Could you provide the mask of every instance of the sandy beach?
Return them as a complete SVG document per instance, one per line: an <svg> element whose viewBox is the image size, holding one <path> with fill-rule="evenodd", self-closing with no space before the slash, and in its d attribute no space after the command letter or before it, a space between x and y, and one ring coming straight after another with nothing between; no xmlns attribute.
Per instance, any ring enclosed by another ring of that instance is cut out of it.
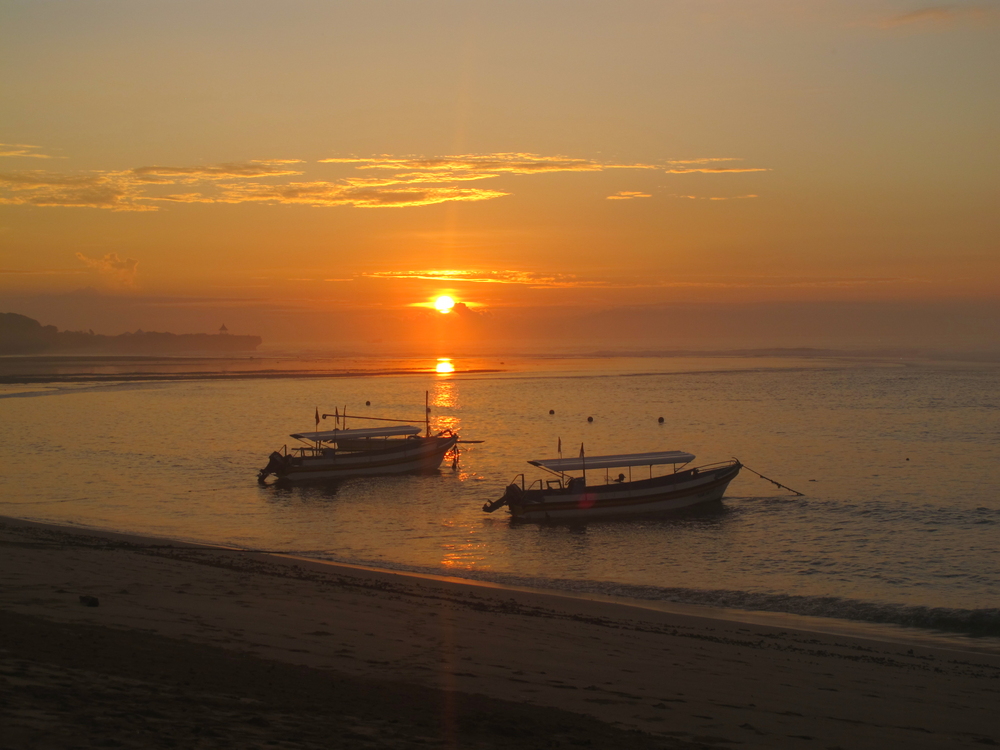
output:
<svg viewBox="0 0 1000 750"><path fill-rule="evenodd" d="M809 632L730 620L650 610L621 604L357 568L271 555L0 519L0 669L4 748L125 747L399 747L429 744L447 747L540 747L955 748L1000 744L995 711L1000 695L1000 656ZM97 606L88 606L80 597L96 597Z"/></svg>

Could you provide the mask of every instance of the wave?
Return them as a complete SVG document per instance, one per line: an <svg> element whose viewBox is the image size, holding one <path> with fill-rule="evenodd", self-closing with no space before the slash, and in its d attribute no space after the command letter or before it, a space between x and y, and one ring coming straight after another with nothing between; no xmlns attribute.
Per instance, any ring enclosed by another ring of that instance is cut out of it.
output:
<svg viewBox="0 0 1000 750"><path fill-rule="evenodd" d="M336 560L342 562L403 571L484 581L512 586L561 591L577 594L595 594L617 598L707 606L719 608L770 612L917 628L951 634L978 637L1000 637L1000 608L969 609L873 602L834 596L816 596L764 593L733 590L713 590L647 586L585 580L557 579L521 576L484 571L461 571L391 564L384 561Z"/></svg>

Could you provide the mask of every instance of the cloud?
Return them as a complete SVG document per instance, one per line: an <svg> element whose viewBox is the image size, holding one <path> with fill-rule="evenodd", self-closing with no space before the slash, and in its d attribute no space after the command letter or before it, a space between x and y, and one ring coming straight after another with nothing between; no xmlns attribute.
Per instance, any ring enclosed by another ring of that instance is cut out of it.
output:
<svg viewBox="0 0 1000 750"><path fill-rule="evenodd" d="M980 21L995 16L995 9L980 5L957 4L955 5L946 5L930 6L884 19L878 23L879 28L892 29L903 27L937 27L963 21Z"/></svg>
<svg viewBox="0 0 1000 750"><path fill-rule="evenodd" d="M652 196L646 193L635 191L623 191L606 197L609 200L628 200L638 198L648 198Z"/></svg>
<svg viewBox="0 0 1000 750"><path fill-rule="evenodd" d="M486 173L459 173L431 171L427 172L403 173L390 176L376 177L348 177L343 180L346 184L361 186L384 186L414 184L428 184L471 181L495 178L498 174Z"/></svg>
<svg viewBox="0 0 1000 750"><path fill-rule="evenodd" d="M300 160L252 160L244 163L230 163L208 166L182 167L152 166L135 168L128 172L139 182L165 184L194 183L206 180L219 180L241 178L257 178L273 176L302 175L302 170L291 168L287 165L304 163Z"/></svg>
<svg viewBox="0 0 1000 750"><path fill-rule="evenodd" d="M82 175L64 174L31 170L18 172L0 173L0 204L19 205L102 208L119 211L148 211L156 208L136 202L143 199L137 188L119 173L94 173Z"/></svg>
<svg viewBox="0 0 1000 750"><path fill-rule="evenodd" d="M506 196L506 192L473 188L431 187L418 188L344 185L327 182L309 182L275 186L256 184L222 186L222 195L215 202L238 203L254 201L281 204L302 204L321 207L336 206L375 207L413 207L455 201L480 201Z"/></svg>
<svg viewBox="0 0 1000 750"><path fill-rule="evenodd" d="M489 271L448 269L450 270L437 270L372 272L361 274L365 277L374 278L408 280L427 280L452 283L488 283L520 285L535 289L576 288L628 288L649 286L644 283L588 280L582 279L573 274L547 274L535 272L510 270ZM415 306L424 306L424 303L416 303Z"/></svg>
<svg viewBox="0 0 1000 750"><path fill-rule="evenodd" d="M40 147L26 144L12 144L0 143L0 157L21 157L45 159L58 158L53 156L37 152Z"/></svg>
<svg viewBox="0 0 1000 750"><path fill-rule="evenodd" d="M100 273L111 277L127 285L132 285L136 276L138 261L131 258L122 259L114 252L106 254L101 258L91 258L77 251L74 255L89 267Z"/></svg>
<svg viewBox="0 0 1000 750"><path fill-rule="evenodd" d="M557 282L558 278L554 276L537 274L529 272L509 270L473 270L444 269L440 270L404 271L369 272L362 275L373 278L406 279L414 279L455 282L515 284L530 285L547 284Z"/></svg>
<svg viewBox="0 0 1000 750"><path fill-rule="evenodd" d="M692 200L698 200L721 201L730 200L751 199L760 197L756 194L750 194L734 196L702 196L690 195L674 194L670 197Z"/></svg>
<svg viewBox="0 0 1000 750"><path fill-rule="evenodd" d="M215 201L201 193L185 193L183 194L171 194L158 196L150 200L180 203L209 203Z"/></svg>
<svg viewBox="0 0 1000 750"><path fill-rule="evenodd" d="M708 164L717 162L738 161L742 161L743 159L739 157L702 157L704 158L686 159L674 159L666 161L669 164Z"/></svg>
<svg viewBox="0 0 1000 750"><path fill-rule="evenodd" d="M639 169L657 169L657 165L643 164L625 164L603 163L588 159L562 156L546 156L530 153L497 153L493 154L473 154L433 157L404 157L382 156L366 158L331 158L320 160L320 163L352 164L361 169L405 170L449 174L482 174L493 176L501 173L520 174L533 174L555 172L596 172L614 168Z"/></svg>
<svg viewBox="0 0 1000 750"><path fill-rule="evenodd" d="M664 170L669 174L709 173L707 174L726 173L737 173L758 172L771 171L771 168L749 167L680 167Z"/></svg>
<svg viewBox="0 0 1000 750"><path fill-rule="evenodd" d="M120 171L94 171L83 173L62 173L39 170L26 170L0 173L0 204L48 207L81 207L123 211L157 211L171 204L236 204L249 202L324 207L349 206L371 208L417 207L447 202L471 202L489 200L510 195L508 190L473 187L467 183L498 178L503 175L529 175L563 172L593 173L614 169L661 170L678 174L770 171L760 167L712 166L717 163L739 161L739 157L705 157L669 160L658 164L601 162L590 159L525 153L499 153L430 157L400 157L385 155L364 158L350 157L324 159L321 163L347 165L357 171L337 180L288 180L306 173L305 161L294 159L265 159L197 166L146 166ZM607 198L619 200L652 197L642 191L622 191ZM15 150L35 147L17 146Z"/></svg>
<svg viewBox="0 0 1000 750"><path fill-rule="evenodd" d="M604 279L589 279L570 274L547 274L536 272L512 270L492 271L449 269L433 269L435 270L370 272L361 275L370 278L408 280L426 280L453 283L490 283L515 284L537 289L689 289L810 288L841 288L906 283L923 283L921 279L889 277L836 277L830 278L782 276L741 277L737 279L655 279L631 277ZM433 302L421 302L410 305L416 307L432 307Z"/></svg>

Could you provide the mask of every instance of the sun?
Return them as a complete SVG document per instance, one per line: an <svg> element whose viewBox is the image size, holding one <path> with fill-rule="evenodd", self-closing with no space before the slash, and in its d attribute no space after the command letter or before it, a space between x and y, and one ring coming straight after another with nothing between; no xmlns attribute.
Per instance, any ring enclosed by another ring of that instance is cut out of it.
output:
<svg viewBox="0 0 1000 750"><path fill-rule="evenodd" d="M442 313L449 313L455 305L455 301L451 296L443 295L436 298L434 305L435 309Z"/></svg>

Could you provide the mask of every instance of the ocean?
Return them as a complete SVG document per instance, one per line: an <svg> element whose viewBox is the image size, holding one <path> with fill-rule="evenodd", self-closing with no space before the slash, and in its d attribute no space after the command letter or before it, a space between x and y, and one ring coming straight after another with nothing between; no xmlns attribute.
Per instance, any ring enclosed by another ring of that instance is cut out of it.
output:
<svg viewBox="0 0 1000 750"><path fill-rule="evenodd" d="M657 603L694 604L909 628L1000 644L1000 365L906 360L721 357L605 358L454 360L455 373L435 374L433 361L343 362L335 360L302 362L294 378L179 380L175 371L158 381L111 380L0 386L0 514L20 518L280 552L334 561ZM675 516L569 524L512 524L505 511L483 514L482 504L498 498L515 475L540 476L527 460L556 457L560 441L565 455L576 455L582 443L588 455L663 450L688 450L703 464L737 457L747 466L805 494L797 497L744 469L720 504ZM457 467L447 462L433 475L351 479L334 486L258 486L255 475L271 451L296 442L287 435L314 428L314 410L413 419L423 417L425 391L430 399L432 425L484 443L463 445Z"/></svg>

